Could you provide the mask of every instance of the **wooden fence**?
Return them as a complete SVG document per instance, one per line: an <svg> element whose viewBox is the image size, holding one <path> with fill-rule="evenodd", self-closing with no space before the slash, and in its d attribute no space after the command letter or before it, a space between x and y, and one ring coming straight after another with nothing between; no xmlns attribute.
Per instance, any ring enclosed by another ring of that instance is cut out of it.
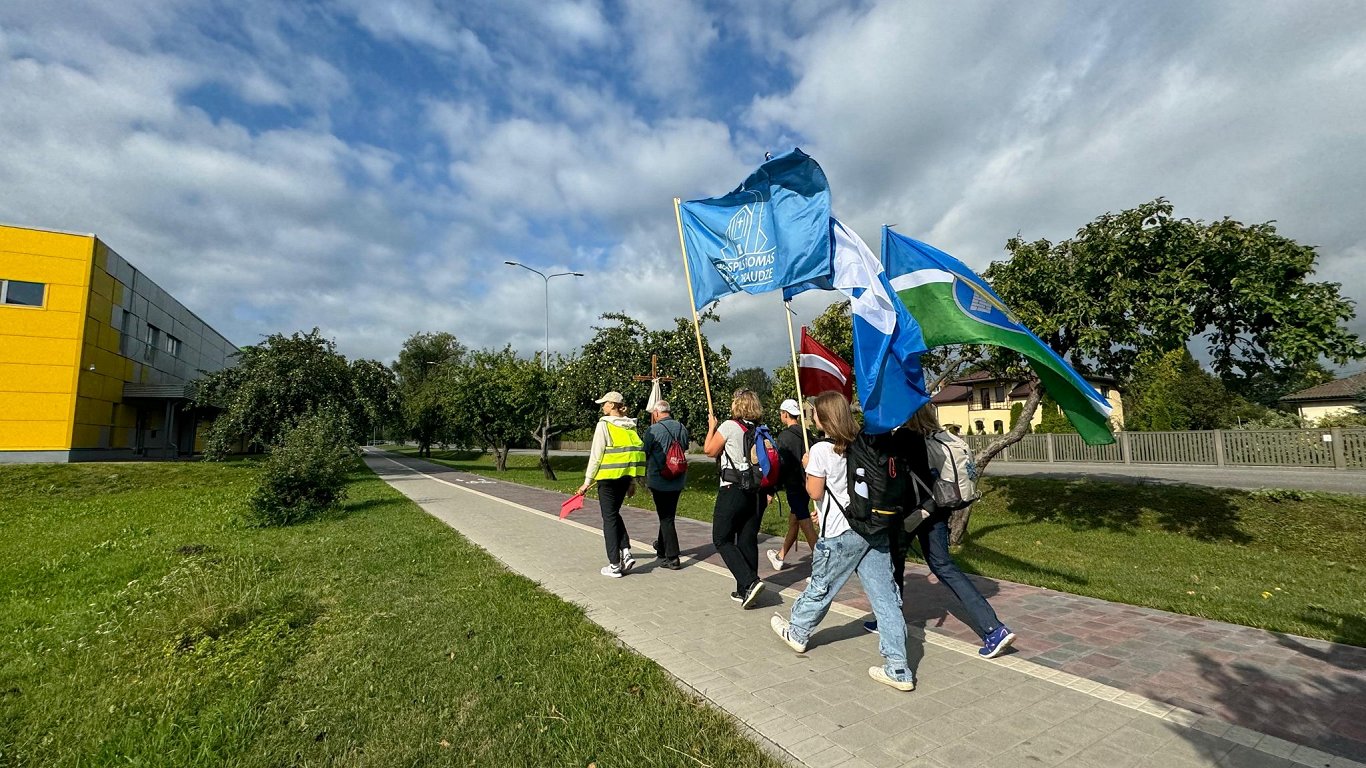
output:
<svg viewBox="0 0 1366 768"><path fill-rule="evenodd" d="M1044 462L1234 466L1314 467L1333 469L1366 469L1366 428L1332 428L1326 429L1177 431L1167 432L1119 432L1113 445L1087 446L1078 434L1030 434L997 456L996 460L1023 462ZM973 435L966 438L975 452L981 450L998 437L994 435Z"/></svg>

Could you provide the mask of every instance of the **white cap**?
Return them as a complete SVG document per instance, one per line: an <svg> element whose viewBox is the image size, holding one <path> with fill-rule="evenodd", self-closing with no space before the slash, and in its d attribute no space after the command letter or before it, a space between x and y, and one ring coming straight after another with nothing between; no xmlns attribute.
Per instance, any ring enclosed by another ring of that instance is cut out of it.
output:
<svg viewBox="0 0 1366 768"><path fill-rule="evenodd" d="M780 410L795 418L800 418L801 414L801 409L797 402L793 399L785 399L780 406Z"/></svg>

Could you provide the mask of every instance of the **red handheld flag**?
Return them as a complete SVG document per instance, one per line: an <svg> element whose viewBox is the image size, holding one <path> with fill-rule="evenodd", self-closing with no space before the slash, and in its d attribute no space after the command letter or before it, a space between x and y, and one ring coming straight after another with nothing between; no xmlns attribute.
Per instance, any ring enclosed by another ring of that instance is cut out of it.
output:
<svg viewBox="0 0 1366 768"><path fill-rule="evenodd" d="M584 493L578 493L570 498L562 504L559 518L564 519L571 513L582 508L584 503Z"/></svg>
<svg viewBox="0 0 1366 768"><path fill-rule="evenodd" d="M853 391L852 370L849 364L834 353L809 336L804 325L802 329L798 372L800 385L804 396L809 397L831 390L840 392L848 400L852 402Z"/></svg>

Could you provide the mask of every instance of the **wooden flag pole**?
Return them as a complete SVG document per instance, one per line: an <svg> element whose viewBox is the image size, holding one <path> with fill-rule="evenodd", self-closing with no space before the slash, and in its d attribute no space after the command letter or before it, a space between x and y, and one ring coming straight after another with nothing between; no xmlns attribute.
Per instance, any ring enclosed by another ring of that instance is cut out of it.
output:
<svg viewBox="0 0 1366 768"><path fill-rule="evenodd" d="M690 269L687 258L684 236L681 220L681 198L674 197L674 202L680 245L680 251L683 261L686 281L688 286L689 304L694 324L701 366L702 375L709 416L714 415L714 411L710 389L705 353L700 330L700 321L696 310L694 293L691 281Z"/></svg>
<svg viewBox="0 0 1366 768"><path fill-rule="evenodd" d="M798 358L792 322L792 312L789 299L784 304L791 349L794 376L800 413L799 420L802 431L804 448L808 453L810 447L805 415L805 402L801 388Z"/></svg>

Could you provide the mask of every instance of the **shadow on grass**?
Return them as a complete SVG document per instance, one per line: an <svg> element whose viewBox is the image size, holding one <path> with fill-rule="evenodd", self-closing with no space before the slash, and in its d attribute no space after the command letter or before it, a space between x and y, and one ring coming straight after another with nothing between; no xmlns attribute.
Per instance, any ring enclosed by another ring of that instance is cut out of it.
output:
<svg viewBox="0 0 1366 768"><path fill-rule="evenodd" d="M1121 485L1111 481L995 477L990 485L1001 494L1003 506L1011 513L1024 520L1056 522L1077 530L1101 529L1118 532L1128 532L1144 527L1147 520L1166 532L1182 534L1201 541L1227 541L1240 544L1250 543L1253 538L1239 528L1240 518L1226 491L1187 485L1128 483Z"/></svg>
<svg viewBox="0 0 1366 768"><path fill-rule="evenodd" d="M1366 672L1366 617L1338 612L1312 606L1299 614L1298 618L1311 625L1321 628L1325 634L1332 634L1335 645L1325 647L1303 643L1301 639L1291 635L1276 634L1277 643L1282 646L1348 671Z"/></svg>

